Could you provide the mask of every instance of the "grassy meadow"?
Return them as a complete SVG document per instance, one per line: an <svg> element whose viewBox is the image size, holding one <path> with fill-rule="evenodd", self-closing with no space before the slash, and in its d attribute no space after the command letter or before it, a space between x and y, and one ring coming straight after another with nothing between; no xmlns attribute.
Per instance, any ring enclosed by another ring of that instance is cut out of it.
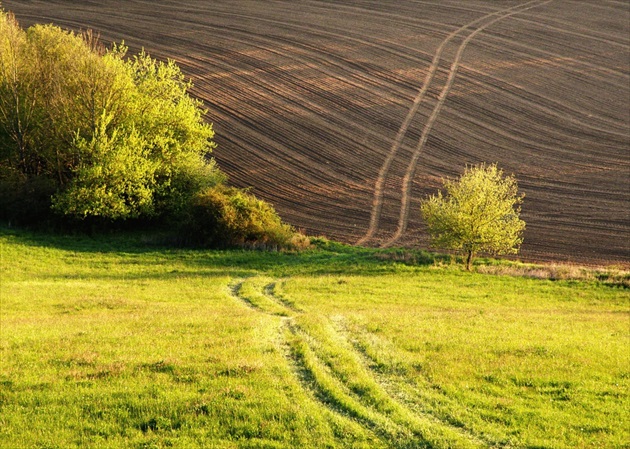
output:
<svg viewBox="0 0 630 449"><path fill-rule="evenodd" d="M630 448L630 290L601 276L578 280L550 280L541 277L470 273L425 253L395 253L324 243L317 249L299 254L168 249L137 236L62 237L1 229L0 234L0 448L485 448ZM510 271L507 261L492 272Z"/></svg>

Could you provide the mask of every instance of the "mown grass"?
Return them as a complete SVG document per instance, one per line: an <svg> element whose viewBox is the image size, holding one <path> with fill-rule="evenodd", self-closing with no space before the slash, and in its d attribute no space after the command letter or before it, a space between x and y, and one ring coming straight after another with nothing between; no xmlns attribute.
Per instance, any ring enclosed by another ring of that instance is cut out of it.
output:
<svg viewBox="0 0 630 449"><path fill-rule="evenodd" d="M161 247L139 236L62 237L5 230L0 231L1 262L0 307L0 447L15 448L192 448L449 447L628 448L630 363L630 294L627 289L596 280L553 280L465 272L422 253L386 252L325 244L319 249L298 254L233 251L178 250Z"/></svg>

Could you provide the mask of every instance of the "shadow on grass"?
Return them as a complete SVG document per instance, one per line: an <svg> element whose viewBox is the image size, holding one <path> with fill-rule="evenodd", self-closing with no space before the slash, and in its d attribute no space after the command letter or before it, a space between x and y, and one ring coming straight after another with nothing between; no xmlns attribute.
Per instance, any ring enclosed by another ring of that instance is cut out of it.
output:
<svg viewBox="0 0 630 449"><path fill-rule="evenodd" d="M256 273L279 277L293 275L337 275L341 274L380 275L432 264L440 257L424 251L404 249L382 249L355 247L322 239L314 239L314 248L297 252L276 252L253 250L220 250L181 248L168 244L168 239L164 234L131 232L93 235L77 234L68 235L26 231L0 227L0 238L22 245L45 248L51 248L75 254L79 258L106 256L119 256L115 262L119 264L174 264L186 268L168 272L157 270L137 274L137 278L195 276L248 276Z"/></svg>
<svg viewBox="0 0 630 449"><path fill-rule="evenodd" d="M29 246L58 249L66 251L92 253L132 253L137 254L153 252L162 249L166 249L166 245L160 245L156 235L149 237L144 234L137 233L115 234L99 234L90 236L82 233L70 233L66 234L60 233L37 232L5 227L0 227L0 238L12 238L14 242Z"/></svg>

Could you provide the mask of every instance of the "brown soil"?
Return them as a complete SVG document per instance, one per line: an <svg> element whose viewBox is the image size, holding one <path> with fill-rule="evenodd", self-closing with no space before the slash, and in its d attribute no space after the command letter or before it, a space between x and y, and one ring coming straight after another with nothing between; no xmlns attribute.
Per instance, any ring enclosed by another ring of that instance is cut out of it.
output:
<svg viewBox="0 0 630 449"><path fill-rule="evenodd" d="M124 41L134 50L144 47L153 56L175 59L196 84L193 93L204 100L217 133L215 157L236 186L253 186L256 194L272 202L287 221L311 234L367 245L428 246L428 241L419 213L418 200L439 188L441 177L459 175L467 163L496 162L507 172L515 174L526 197L522 217L528 224L522 249L523 259L630 265L629 227L630 177L630 5L621 1L537 0L533 1L453 0L215 0L97 1L73 0L3 0L4 8L14 12L24 26L48 21L72 29L95 29L105 41Z"/></svg>

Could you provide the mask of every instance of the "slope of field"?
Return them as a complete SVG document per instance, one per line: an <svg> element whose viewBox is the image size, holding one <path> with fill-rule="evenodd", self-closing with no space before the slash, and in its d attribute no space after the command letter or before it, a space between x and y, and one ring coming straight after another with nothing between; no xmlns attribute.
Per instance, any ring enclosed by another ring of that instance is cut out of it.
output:
<svg viewBox="0 0 630 449"><path fill-rule="evenodd" d="M457 175L467 163L494 162L515 175L527 196L522 215L528 224L523 249L524 258L602 263L629 263L630 145L630 4L620 1L537 0L533 1L378 0L218 1L124 1L35 0L27 2L4 0L4 7L15 12L24 25L46 21L74 29L94 28L106 40L124 40L134 49L142 47L155 56L174 58L195 83L194 93L205 101L217 132L216 158L237 186L254 186L255 192L275 205L285 219L312 234L369 245L427 246L428 242L419 214L418 201L440 185L440 177Z"/></svg>
<svg viewBox="0 0 630 449"><path fill-rule="evenodd" d="M330 244L315 251L295 254L257 252L176 250L148 245L146 239L112 236L94 238L33 235L1 229L0 240L0 448L217 448L296 448L430 449L503 447L572 449L577 448L610 449L624 447L630 437L628 328L630 292L626 289L591 281L558 281L467 273L456 267L423 264L412 266L381 259L388 252Z"/></svg>

